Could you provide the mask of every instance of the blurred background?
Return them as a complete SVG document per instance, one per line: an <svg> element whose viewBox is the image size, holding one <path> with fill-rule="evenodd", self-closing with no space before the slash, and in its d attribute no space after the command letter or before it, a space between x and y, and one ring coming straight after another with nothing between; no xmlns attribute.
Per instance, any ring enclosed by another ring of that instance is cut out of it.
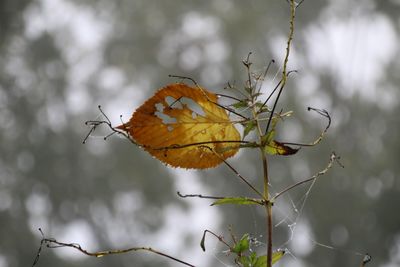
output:
<svg viewBox="0 0 400 267"><path fill-rule="evenodd" d="M0 8L0 267L32 266L41 238L39 226L47 236L61 241L78 243L90 251L137 246L151 246L199 266L234 266L232 259L224 253L225 248L210 236L206 241L207 252L202 252L199 243L204 229L210 229L229 238L228 225L239 236L248 231L256 241L254 249L266 251L263 210L255 207L210 207L207 199L180 199L175 192L235 196L254 196L225 166L205 171L176 170L165 166L126 140L114 136L104 141L108 129L100 128L83 145L82 141L89 129L83 122L92 119L101 119L98 104L115 124L121 113L126 121L135 109L159 88L175 81L168 74L187 75L211 91L221 92L228 81L240 87L246 78L246 72L241 62L251 50L254 71L263 71L271 59L276 60L262 88L267 94L279 80L288 29L289 7L287 1L235 0L193 1L117 0L1 0ZM279 129L280 141L308 142L314 139L326 123L321 117L306 111L308 106L329 110L333 120L332 126L323 142L315 148L303 148L293 157L274 157L270 159L272 189L274 193L325 168L332 150L340 155L345 169L336 166L312 186L308 184L294 190L277 201L275 208L274 237L275 249L285 249L289 252L278 266L292 267L313 266L359 266L364 252L373 256L371 266L392 267L400 265L400 187L399 94L400 74L399 54L400 0L337 1L305 0L297 11L296 32L288 69L299 71L291 76L279 108L296 111ZM178 266L178 263L145 252L100 258L85 257L69 248L43 250L38 266ZM260 186L261 166L256 151L244 150L229 162L253 183Z"/></svg>

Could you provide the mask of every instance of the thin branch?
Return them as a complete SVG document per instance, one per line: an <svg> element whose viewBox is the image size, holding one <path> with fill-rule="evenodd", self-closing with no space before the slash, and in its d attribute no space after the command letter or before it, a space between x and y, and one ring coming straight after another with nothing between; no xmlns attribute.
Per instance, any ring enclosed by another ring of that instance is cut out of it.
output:
<svg viewBox="0 0 400 267"><path fill-rule="evenodd" d="M264 72L262 80L265 80L265 76L266 77L271 66L271 65L275 63L275 61L273 58L268 64L266 70ZM257 93L260 93L262 85L261 87L261 84Z"/></svg>
<svg viewBox="0 0 400 267"><path fill-rule="evenodd" d="M322 170L317 173L311 177L309 178L296 183L290 186L289 186L278 193L271 199L271 202L274 202L276 199L290 190L295 188L305 183L307 183L313 181L319 177L327 173L328 170L333 166L334 162L337 162L343 169L343 165L339 162L340 157L336 156L335 152L332 152L330 158L330 159L326 167Z"/></svg>
<svg viewBox="0 0 400 267"><path fill-rule="evenodd" d="M264 102L262 106L260 108L259 112L262 112L263 107L267 104L270 99L274 94L278 88L280 88L281 83L282 85L282 79L281 79L274 88L270 94ZM288 72L287 71L287 76L288 76L293 73L297 73L297 70L293 70ZM267 128L268 130L268 127Z"/></svg>
<svg viewBox="0 0 400 267"><path fill-rule="evenodd" d="M252 88L251 71L251 66L252 64L250 60L250 55L251 57L252 52L249 52L246 59L241 62L245 65L245 66L247 70L248 78L248 88Z"/></svg>
<svg viewBox="0 0 400 267"><path fill-rule="evenodd" d="M105 114L100 105L99 104L98 108L105 120L90 120L85 122L85 126L86 125L91 127L88 133L83 140L83 144L85 144L87 140L90 136L97 128L99 126L104 124L108 126L108 127L112 132L104 137L103 139L105 140L109 137L115 134L121 135L122 136L126 138L135 145L139 145L133 141L129 134L114 127L113 126L110 120L106 114Z"/></svg>
<svg viewBox="0 0 400 267"><path fill-rule="evenodd" d="M235 86L235 80L232 85L228 80L227 84L228 85L224 87L225 91L226 89L230 89L233 90L241 95L245 98L248 99L248 96L246 95L240 90Z"/></svg>
<svg viewBox="0 0 400 267"><path fill-rule="evenodd" d="M246 201L252 202L256 204L262 205L266 204L265 203L264 199L260 199L244 197L232 197L228 196L222 197L210 196L206 196L199 194L182 194L178 191L177 193L179 197L184 198L193 198L212 199L220 200L229 199L240 199ZM214 203L210 205L212 206L216 204Z"/></svg>
<svg viewBox="0 0 400 267"><path fill-rule="evenodd" d="M219 97L223 97L234 100L239 102L244 100L235 97L223 94L215 94Z"/></svg>
<svg viewBox="0 0 400 267"><path fill-rule="evenodd" d="M95 252L90 252L82 247L78 244L74 243L68 243L60 242L54 239L50 238L45 238L43 237L40 244L37 254L32 266L33 267L37 264L39 260L43 244L48 248L56 248L67 247L72 248L88 256L96 257L100 257L118 254L122 254L132 252L141 251L147 251L172 260L187 266L194 267L196 266L177 258L159 251L154 249L150 247L133 247L125 249L119 249L110 250ZM43 234L40 228L39 231Z"/></svg>
<svg viewBox="0 0 400 267"><path fill-rule="evenodd" d="M238 177L244 182L258 195L265 201L269 201L263 196L263 194L258 191L249 181L245 178L230 164L223 158L211 148L207 146L203 146L203 147L208 149L213 152L216 156L220 158L229 169L233 171L236 175Z"/></svg>
<svg viewBox="0 0 400 267"><path fill-rule="evenodd" d="M204 146L210 144L222 144L229 143L238 144L242 144L247 147L253 147L255 146L253 142L241 140L216 140L212 141L196 142L182 145L176 144L164 147L154 147L142 145L140 145L141 147L150 149L155 150L163 150L176 149L180 149L193 146Z"/></svg>
<svg viewBox="0 0 400 267"><path fill-rule="evenodd" d="M294 0L290 0L290 11L289 34L287 42L285 58L284 59L282 74L281 84L278 95L274 103L270 117L270 119L268 122L265 132L265 134L268 133L268 132L273 114L278 103L282 92L286 84L288 76L287 69L291 46L292 40L293 42L294 30L294 25L296 9L296 4Z"/></svg>
<svg viewBox="0 0 400 267"><path fill-rule="evenodd" d="M207 233L208 233L214 236L215 237L222 243L229 248L230 251L232 249L230 245L225 241L222 235L218 235L211 231L206 229L205 231L204 229L203 235L201 241L201 246L204 252L205 250L205 245L204 247L205 241L205 237Z"/></svg>
<svg viewBox="0 0 400 267"><path fill-rule="evenodd" d="M190 80L194 85L198 87L199 86L198 84L193 78L185 76L177 75L170 75L172 74L168 75L168 77L174 78L178 78L184 80Z"/></svg>
<svg viewBox="0 0 400 267"><path fill-rule="evenodd" d="M177 195L182 198L195 198L212 199L223 199L227 197L206 196L201 194L182 194L178 191L177 190Z"/></svg>
<svg viewBox="0 0 400 267"><path fill-rule="evenodd" d="M279 81L278 83L270 94L264 102L261 107L260 106L259 113L262 109L263 111L263 108L274 94L279 87L282 81Z"/></svg>
<svg viewBox="0 0 400 267"><path fill-rule="evenodd" d="M308 107L307 110L310 111L314 111L326 118L327 118L328 122L326 127L325 128L320 134L317 139L316 138L313 142L307 143L301 143L285 142L281 142L282 144L287 145L294 145L306 147L314 146L321 142L328 130L331 124L331 118L329 114L326 110L322 109L318 109L310 107Z"/></svg>

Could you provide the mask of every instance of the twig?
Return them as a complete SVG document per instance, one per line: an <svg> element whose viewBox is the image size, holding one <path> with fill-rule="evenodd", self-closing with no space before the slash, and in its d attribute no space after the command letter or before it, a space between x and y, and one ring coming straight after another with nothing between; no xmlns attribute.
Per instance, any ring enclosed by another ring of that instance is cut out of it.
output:
<svg viewBox="0 0 400 267"><path fill-rule="evenodd" d="M205 237L207 233L211 234L212 235L218 239L219 241L225 245L231 250L231 246L225 241L222 235L218 235L211 231L206 229L207 230L204 230L200 245L204 252L205 250Z"/></svg>
<svg viewBox="0 0 400 267"><path fill-rule="evenodd" d="M182 194L178 191L177 193L179 197L184 198L193 198L212 199L223 200L236 199L240 199L242 200L251 202L255 204L264 205L265 203L264 199L260 199L244 197L232 197L228 196L222 197L210 196L206 196L199 194L186 194L184 195ZM210 205L212 206L216 204L214 203Z"/></svg>
<svg viewBox="0 0 400 267"><path fill-rule="evenodd" d="M251 71L251 66L252 64L250 60L250 57L252 53L253 52L249 52L246 59L241 62L245 65L245 66L247 69L248 78L247 82L248 80L248 85L247 85L250 89L252 88Z"/></svg>
<svg viewBox="0 0 400 267"><path fill-rule="evenodd" d="M275 63L275 61L273 58L268 64L265 71L264 72L262 80L265 80L265 76L266 77L271 66L271 65ZM261 89L262 86L260 84L259 91L258 89L257 93L260 93Z"/></svg>
<svg viewBox="0 0 400 267"><path fill-rule="evenodd" d="M265 201L268 201L252 184L245 178L230 164L223 158L210 147L206 146L202 146L210 150L223 161L225 165L235 173L237 177L238 177L244 182L258 195Z"/></svg>
<svg viewBox="0 0 400 267"><path fill-rule="evenodd" d="M289 186L278 193L273 197L272 196L271 202L273 202L279 197L290 190L297 187L302 184L313 181L314 180L323 175L333 166L334 162L337 162L343 169L343 165L339 162L340 157L336 156L337 155L333 152L332 151L330 158L330 159L326 167L322 170L317 173L311 177L309 178L296 183L290 186Z"/></svg>
<svg viewBox="0 0 400 267"><path fill-rule="evenodd" d="M270 117L270 119L268 122L265 132L266 133L268 132L271 122L273 114L275 110L280 97L284 87L285 87L287 80L288 75L287 70L287 66L289 58L291 46L292 40L293 42L294 30L294 25L296 9L296 5L294 0L290 0L290 11L289 34L287 42L285 58L284 59L282 74L281 84L278 95L274 103Z"/></svg>
<svg viewBox="0 0 400 267"><path fill-rule="evenodd" d="M192 198L197 197L195 198L211 199L223 199L227 197L206 196L201 194L182 194L178 191L177 190L177 195L182 198Z"/></svg>
<svg viewBox="0 0 400 267"><path fill-rule="evenodd" d="M118 254L122 254L130 252L134 252L143 250L168 258L172 260L180 263L187 266L194 267L196 266L177 258L159 251L154 249L150 247L133 247L125 249L117 249L95 252L90 252L87 250L82 248L79 244L73 243L68 243L60 242L56 240L51 238L47 238L43 237L40 243L40 246L32 266L33 267L37 264L39 260L42 247L45 244L47 248L54 248L69 247L75 249L84 254L88 256L96 257L100 257ZM43 236L43 233L40 228L39 230Z"/></svg>
<svg viewBox="0 0 400 267"><path fill-rule="evenodd" d="M135 145L137 145L128 133L121 131L114 127L113 127L111 122L107 115L105 114L100 105L99 104L98 108L105 120L90 120L85 122L85 125L91 126L91 127L88 133L83 140L82 144L85 144L87 140L90 136L97 128L99 126L104 124L107 125L112 132L104 137L104 141L105 140L109 137L115 134L121 135L126 138Z"/></svg>
<svg viewBox="0 0 400 267"><path fill-rule="evenodd" d="M302 143L286 142L282 142L282 144L287 145L294 145L306 147L314 146L321 142L329 128L331 124L331 118L329 114L326 110L322 109L318 109L310 107L308 107L307 110L310 111L314 111L321 115L322 116L326 117L328 120L327 126L325 128L320 134L317 139L316 138L313 142L307 143Z"/></svg>
<svg viewBox="0 0 400 267"><path fill-rule="evenodd" d="M219 94L215 94L219 97L223 97L234 100L239 102L242 101L244 101L240 99L229 95L221 94L217 93Z"/></svg>
<svg viewBox="0 0 400 267"><path fill-rule="evenodd" d="M177 144L169 145L171 146L161 147L153 147L144 145L140 145L141 147L153 150L161 150L180 149L195 146L204 147L208 147L205 145L212 144L223 144L227 143L240 144L245 144L242 146L247 147L253 147L255 146L253 142L241 140L216 140L212 141L196 142L193 143L181 145Z"/></svg>

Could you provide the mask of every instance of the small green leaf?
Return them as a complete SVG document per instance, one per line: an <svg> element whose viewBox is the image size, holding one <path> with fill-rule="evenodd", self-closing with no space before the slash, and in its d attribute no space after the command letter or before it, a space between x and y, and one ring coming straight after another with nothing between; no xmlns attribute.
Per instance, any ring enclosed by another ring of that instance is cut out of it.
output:
<svg viewBox="0 0 400 267"><path fill-rule="evenodd" d="M267 256L265 255L261 256L259 256L253 266L254 267L265 267L267 262Z"/></svg>
<svg viewBox="0 0 400 267"><path fill-rule="evenodd" d="M283 256L285 254L285 250L279 250L275 252L273 252L272 259L272 264L274 264L280 260Z"/></svg>
<svg viewBox="0 0 400 267"><path fill-rule="evenodd" d="M244 267L250 267L250 265L249 258L246 256L241 256L238 258L239 264L240 262L243 266Z"/></svg>
<svg viewBox="0 0 400 267"><path fill-rule="evenodd" d="M262 137L262 140L263 144L268 144L272 142L275 135L275 130L273 129L271 130L270 130L267 134Z"/></svg>
<svg viewBox="0 0 400 267"><path fill-rule="evenodd" d="M255 267L265 267L267 263L267 255L261 255L263 256L259 256L256 261L252 266ZM272 264L274 264L280 260L283 256L285 253L285 251L283 250L278 250L280 251L273 252L272 259Z"/></svg>
<svg viewBox="0 0 400 267"><path fill-rule="evenodd" d="M248 205L258 204L262 205L263 203L261 199L255 199L243 197L228 197L226 198L220 199L212 203L211 206L225 204Z"/></svg>
<svg viewBox="0 0 400 267"><path fill-rule="evenodd" d="M248 256L250 263L251 261L251 266L255 266L256 263L258 259L256 252L252 252L249 257Z"/></svg>
<svg viewBox="0 0 400 267"><path fill-rule="evenodd" d="M248 106L248 105L247 101L239 101L241 102L237 102L233 104L232 103L232 107L239 109L240 108L247 108Z"/></svg>
<svg viewBox="0 0 400 267"><path fill-rule="evenodd" d="M200 245L203 251L205 252L206 251L205 246L205 241L206 231L204 231L203 236L201 240Z"/></svg>
<svg viewBox="0 0 400 267"><path fill-rule="evenodd" d="M232 252L237 253L235 254L240 254L248 250L249 248L249 234L244 234L240 241L232 248Z"/></svg>
<svg viewBox="0 0 400 267"><path fill-rule="evenodd" d="M251 120L253 121L250 121L245 124L245 128L243 134L243 139L252 131L255 129L256 125L257 125L255 121Z"/></svg>

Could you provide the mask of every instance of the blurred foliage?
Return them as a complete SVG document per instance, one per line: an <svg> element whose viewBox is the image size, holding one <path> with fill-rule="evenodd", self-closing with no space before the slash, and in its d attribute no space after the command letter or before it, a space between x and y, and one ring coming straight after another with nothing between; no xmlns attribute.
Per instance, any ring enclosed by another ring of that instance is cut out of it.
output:
<svg viewBox="0 0 400 267"><path fill-rule="evenodd" d="M190 76L212 91L219 91L229 81L235 81L238 87L246 78L241 61L249 51L254 51L254 68L262 70L272 58L279 59L284 52L284 37L287 33L288 7L286 1L235 0L189 1L120 0L116 1L94 0L27 1L3 0L0 4L0 220L0 266L29 266L33 261L40 239L39 226L48 235L76 243L73 235L67 237L69 227L77 222L87 230L81 238L89 236L93 243L81 243L89 249L117 247L133 244L158 246L152 242L166 222L169 209L172 205L188 211L192 202L177 200L175 180L163 165L124 140L111 137L106 143L100 138L91 138L86 146L81 141L88 130L82 122L99 116L96 106L101 103L114 121L118 122L118 115L133 110L144 98L171 81L167 74L177 74ZM287 245L299 262L304 261L305 266L358 266L360 257L342 251L370 252L376 267L391 262L395 264L399 245L400 217L396 211L400 189L398 163L400 147L397 131L400 124L398 99L399 65L395 55L387 64L371 62L383 72L376 86L378 92L373 100L365 100L361 93L345 94L336 72L311 64L318 59L308 57L307 47L312 41L306 31L320 26L332 16L347 18L359 12L372 17L375 13L386 17L394 27L398 38L398 1L368 1L364 5L354 1L327 1L305 0L297 14L298 22L291 68L299 70L289 81L281 108L295 110L295 116L286 128L279 129L281 136L311 141L325 123L306 111L307 105L329 109L334 124L323 143L314 149L303 149L290 159L270 159L274 192L321 169L326 164L333 149L341 156L345 169L334 169L315 184L299 222L309 224L312 240L338 248L328 249L312 242L313 248L310 254L298 252L297 244ZM151 255L128 255L98 259L69 257L45 249L39 266L136 266L175 265ZM212 217L204 228L219 227L221 232L226 231L228 224L233 224L236 232L254 232L254 236L263 235L265 228L261 213L255 208L227 206L217 208L225 220L218 226ZM228 169L221 167L200 173L209 194L248 195L248 191ZM261 176L258 158L249 151L242 151L240 155L231 161L243 175L254 179ZM277 248L290 238L290 224L287 220L274 229ZM287 203L278 208L277 224L284 214L293 215L290 199L286 198ZM307 186L289 195L295 202L304 196ZM187 247L200 242L191 236L176 236L188 242ZM272 80L280 65L278 61L268 77ZM281 262L288 265L292 258L284 257ZM312 86L318 88L307 95L304 91L308 92ZM351 56L344 63L351 66ZM186 257L185 250L176 254ZM307 77L315 83L303 82ZM192 222L182 221L182 226Z"/></svg>

